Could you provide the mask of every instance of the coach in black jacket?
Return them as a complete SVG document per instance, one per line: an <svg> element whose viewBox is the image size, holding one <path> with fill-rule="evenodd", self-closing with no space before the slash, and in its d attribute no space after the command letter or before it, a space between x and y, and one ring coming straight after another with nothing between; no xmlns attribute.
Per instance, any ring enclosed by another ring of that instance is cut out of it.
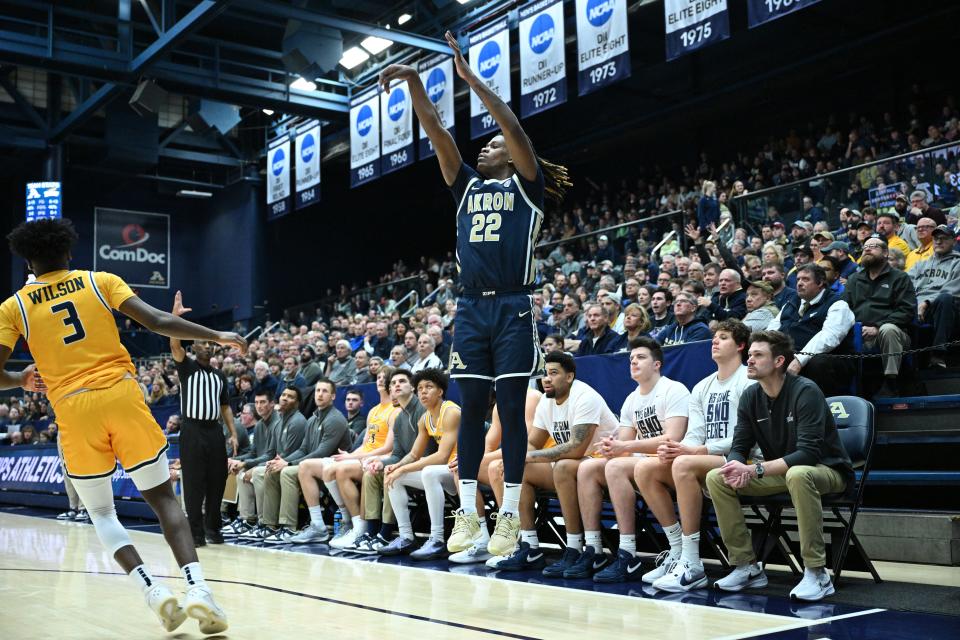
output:
<svg viewBox="0 0 960 640"><path fill-rule="evenodd" d="M732 591L766 585L766 576L758 565L739 501L739 495L766 495L787 492L795 509L803 562L805 567L804 578L791 592L791 597L803 600L819 600L835 591L825 569L826 559L823 531L821 495L844 492L853 477L852 467L823 394L811 380L788 373L787 369L794 355L789 336L776 331L763 331L752 334L748 360L748 377L758 381L742 394L730 453L724 466L708 473L706 484L714 504L722 537L736 570L716 583L717 588ZM764 461L746 462L754 445L759 445Z"/></svg>

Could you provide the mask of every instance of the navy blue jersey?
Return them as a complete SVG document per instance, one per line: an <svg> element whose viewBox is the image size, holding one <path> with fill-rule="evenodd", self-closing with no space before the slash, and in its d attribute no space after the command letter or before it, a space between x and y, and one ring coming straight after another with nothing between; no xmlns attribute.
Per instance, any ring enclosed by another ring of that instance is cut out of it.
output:
<svg viewBox="0 0 960 640"><path fill-rule="evenodd" d="M457 203L457 258L461 283L465 289L499 290L512 289L533 285L535 281L534 258L534 245L539 235L543 218L544 178L538 166L536 181L528 181L516 174L504 180L485 179L474 169L462 163L451 190Z"/></svg>

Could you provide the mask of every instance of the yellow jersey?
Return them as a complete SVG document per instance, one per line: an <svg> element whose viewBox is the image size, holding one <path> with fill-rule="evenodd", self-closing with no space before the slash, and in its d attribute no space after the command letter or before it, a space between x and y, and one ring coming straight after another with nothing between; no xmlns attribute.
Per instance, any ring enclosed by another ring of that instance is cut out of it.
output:
<svg viewBox="0 0 960 640"><path fill-rule="evenodd" d="M396 407L390 402L377 404L368 414L366 420L367 428L365 439L361 451L368 452L384 446L389 430L389 421L394 415L400 411L400 407Z"/></svg>
<svg viewBox="0 0 960 640"><path fill-rule="evenodd" d="M122 279L112 273L71 270L62 270L44 274L26 285L0 305L0 344L13 348L21 335L26 340L39 372L48 388L48 397L54 406L65 396L81 389L102 389L111 387L128 374L135 377L136 371L127 350L122 346L113 311L135 294Z"/></svg>
<svg viewBox="0 0 960 640"><path fill-rule="evenodd" d="M421 418L428 435L433 438L438 445L443 437L443 426L446 414L450 409L455 409L459 411L460 407L452 401L446 400L441 404L439 414L436 423L434 421L430 411L426 411ZM456 457L457 451L457 446L455 443L448 461L452 461Z"/></svg>

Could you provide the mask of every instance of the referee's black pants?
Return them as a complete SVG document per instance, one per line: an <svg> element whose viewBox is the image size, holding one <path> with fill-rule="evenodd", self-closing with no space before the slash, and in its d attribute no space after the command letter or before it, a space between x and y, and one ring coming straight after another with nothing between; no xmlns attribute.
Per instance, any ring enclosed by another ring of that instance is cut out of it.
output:
<svg viewBox="0 0 960 640"><path fill-rule="evenodd" d="M221 527L220 506L223 496L227 475L227 460L225 436L219 421L202 421L184 418L182 424L179 442L184 501L191 530L195 539L203 538L206 532L219 532ZM202 511L206 500L206 516Z"/></svg>

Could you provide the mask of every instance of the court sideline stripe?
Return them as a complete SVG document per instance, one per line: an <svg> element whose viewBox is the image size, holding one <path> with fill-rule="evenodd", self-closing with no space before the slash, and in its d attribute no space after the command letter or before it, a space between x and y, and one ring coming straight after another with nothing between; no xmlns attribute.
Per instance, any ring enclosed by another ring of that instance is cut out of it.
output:
<svg viewBox="0 0 960 640"><path fill-rule="evenodd" d="M407 618L425 622L440 624L481 633L524 640L541 640L540 638L486 628L413 614L393 611L388 609L344 601L323 596L309 594L261 584L221 579L215 579L207 578L207 582L220 583L252 587L264 590L311 599L333 604L351 607L374 612ZM123 576L127 575L119 572L106 572L52 569L14 568L0 567L0 571L19 571L49 573L76 573L90 575L105 575ZM176 579L180 576L156 576L160 578Z"/></svg>
<svg viewBox="0 0 960 640"><path fill-rule="evenodd" d="M754 631L731 635L713 638L712 640L743 640L751 638L760 638L770 634L808 627L812 627L844 619L861 616L885 612L886 609L875 608L867 610L833 616L816 620L810 620L798 621L797 623L784 625L764 630Z"/></svg>

